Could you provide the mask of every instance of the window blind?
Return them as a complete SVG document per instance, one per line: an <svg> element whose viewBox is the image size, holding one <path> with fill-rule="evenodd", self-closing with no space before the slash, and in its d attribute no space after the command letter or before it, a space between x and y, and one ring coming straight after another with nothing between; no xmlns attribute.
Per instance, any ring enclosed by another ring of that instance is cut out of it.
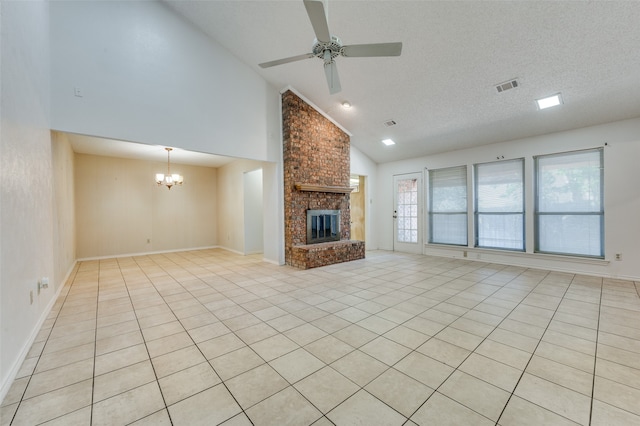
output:
<svg viewBox="0 0 640 426"><path fill-rule="evenodd" d="M429 243L435 243L461 245L467 245L467 171L466 166L458 166L449 168L432 170L429 171Z"/></svg>
<svg viewBox="0 0 640 426"><path fill-rule="evenodd" d="M475 164L475 192L476 196L475 215L476 247L517 250L524 251L524 159L519 159L480 164Z"/></svg>
<svg viewBox="0 0 640 426"><path fill-rule="evenodd" d="M535 221L536 251L540 252L598 257L604 257L603 161L602 149L589 150L541 156L535 157L536 185L536 202Z"/></svg>

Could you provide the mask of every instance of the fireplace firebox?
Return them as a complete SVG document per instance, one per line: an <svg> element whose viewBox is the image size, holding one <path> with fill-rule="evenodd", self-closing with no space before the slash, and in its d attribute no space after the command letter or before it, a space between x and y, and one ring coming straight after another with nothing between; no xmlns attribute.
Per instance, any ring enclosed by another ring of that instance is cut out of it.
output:
<svg viewBox="0 0 640 426"><path fill-rule="evenodd" d="M340 210L307 210L307 244L312 244L330 241L340 241Z"/></svg>

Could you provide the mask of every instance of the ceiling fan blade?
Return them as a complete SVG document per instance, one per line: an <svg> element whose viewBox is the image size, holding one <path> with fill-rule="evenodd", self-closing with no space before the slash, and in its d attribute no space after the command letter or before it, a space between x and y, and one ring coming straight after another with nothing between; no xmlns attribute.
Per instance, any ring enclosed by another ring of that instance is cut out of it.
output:
<svg viewBox="0 0 640 426"><path fill-rule="evenodd" d="M342 55L346 57L371 57L394 56L400 56L402 49L402 42L395 42L391 43L364 44L352 45L347 45L342 47Z"/></svg>
<svg viewBox="0 0 640 426"><path fill-rule="evenodd" d="M341 87L337 70L336 62L332 61L324 64L324 68L327 81L329 88L330 94L334 94L341 91Z"/></svg>
<svg viewBox="0 0 640 426"><path fill-rule="evenodd" d="M323 42L330 42L331 38L323 3L318 0L304 0L304 4L315 33L317 40Z"/></svg>
<svg viewBox="0 0 640 426"><path fill-rule="evenodd" d="M315 55L312 53L304 54L286 58L281 59L263 63L258 65L262 68L266 68L275 66L288 63L302 60L314 57Z"/></svg>

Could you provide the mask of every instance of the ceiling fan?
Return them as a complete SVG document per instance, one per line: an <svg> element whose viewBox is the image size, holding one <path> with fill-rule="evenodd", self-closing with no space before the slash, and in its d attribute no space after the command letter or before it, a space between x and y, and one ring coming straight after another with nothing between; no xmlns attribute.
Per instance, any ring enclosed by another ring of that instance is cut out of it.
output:
<svg viewBox="0 0 640 426"><path fill-rule="evenodd" d="M290 57L259 64L260 68L266 68L310 58L317 57L323 60L325 73L331 95L340 92L341 88L335 60L337 56L352 57L373 57L400 56L402 49L402 42L350 45L343 45L339 38L330 34L322 0L303 0L308 15L316 36L310 53Z"/></svg>

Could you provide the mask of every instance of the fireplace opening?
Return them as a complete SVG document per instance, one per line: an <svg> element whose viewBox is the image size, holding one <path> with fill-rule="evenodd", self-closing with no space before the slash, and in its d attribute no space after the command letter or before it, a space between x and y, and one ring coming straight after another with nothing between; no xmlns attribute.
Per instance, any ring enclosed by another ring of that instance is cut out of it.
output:
<svg viewBox="0 0 640 426"><path fill-rule="evenodd" d="M340 241L340 210L307 210L307 244L312 244L330 241Z"/></svg>

